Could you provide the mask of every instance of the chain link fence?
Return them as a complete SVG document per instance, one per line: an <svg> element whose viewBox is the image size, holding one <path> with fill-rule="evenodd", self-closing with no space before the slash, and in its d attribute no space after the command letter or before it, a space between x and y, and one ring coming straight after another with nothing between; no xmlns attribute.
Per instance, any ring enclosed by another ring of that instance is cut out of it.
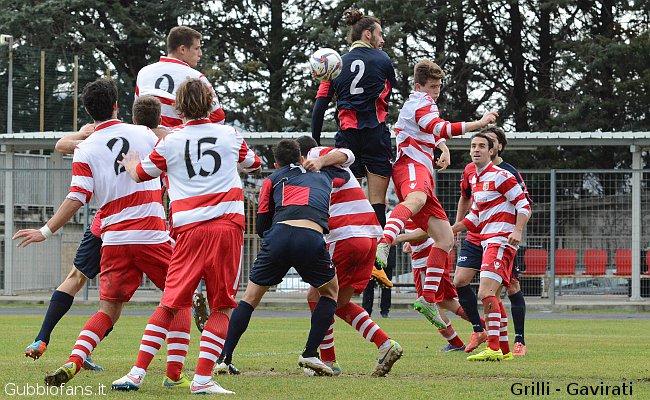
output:
<svg viewBox="0 0 650 400"><path fill-rule="evenodd" d="M528 270L521 276L525 294L540 296L553 288L558 296L593 294L628 294L630 289L632 226L632 170L570 170L542 171L536 170L521 172L533 201L533 215L526 229L518 255L520 265ZM6 256L6 248L13 244L4 235L3 223L0 252L0 285L3 290L9 279L14 292L50 290L58 286L72 267L72 261L86 224L91 221L98 207L92 200L88 207L83 207L64 228L62 233L43 243L34 244L25 249L12 249L11 259ZM65 157L62 169L51 169L49 156L16 154L14 170L0 169L0 176L5 179L5 185L0 185L0 221L5 221L7 181L13 183L13 232L25 228L39 228L51 217L66 194L71 175L71 160ZM254 229L261 176L248 176L244 178L245 191L246 228L240 282L244 288L248 281L249 272L261 243ZM450 170L436 174L437 195L453 224L459 193L458 184L463 171ZM641 250L642 296L648 296L648 271L650 244L650 213L641 213ZM404 284L413 283L409 257L398 248L393 281ZM650 171L642 171L640 210L648 210L650 205ZM283 291L303 291L307 285L291 278L277 289ZM5 262L12 259L12 276L6 276ZM146 279L142 288L155 288ZM388 202L393 203L397 200L391 191ZM407 286L394 289L401 291L414 290ZM89 283L91 288L97 288L96 279ZM537 258L532 260L527 254L536 252ZM0 166L5 161L0 153ZM536 270L541 263L543 270Z"/></svg>

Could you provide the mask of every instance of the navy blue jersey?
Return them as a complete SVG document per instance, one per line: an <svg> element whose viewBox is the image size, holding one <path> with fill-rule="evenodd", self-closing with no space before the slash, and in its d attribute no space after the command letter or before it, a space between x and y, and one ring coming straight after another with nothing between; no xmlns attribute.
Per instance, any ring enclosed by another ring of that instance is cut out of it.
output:
<svg viewBox="0 0 650 400"><path fill-rule="evenodd" d="M318 172L309 172L299 165L291 164L282 167L265 179L261 187L258 209L258 220L257 229L260 236L274 224L282 221L303 219L313 221L322 227L325 233L329 233L328 226L330 198L333 187L339 187L346 183L350 178L349 174L342 169L327 167Z"/></svg>
<svg viewBox="0 0 650 400"><path fill-rule="evenodd" d="M508 171L515 177L523 192L530 205L534 204L533 203L521 174L519 172L515 167L508 163L503 160L498 166L498 167Z"/></svg>
<svg viewBox="0 0 650 400"><path fill-rule="evenodd" d="M392 87L396 86L395 72L391 60L387 54L379 49L364 47L353 47L349 52L342 56L343 64L342 71L338 77L330 82L321 82L317 97L331 98L336 95L339 124L342 130L355 129L373 128L384 122L388 113L387 106L390 96Z"/></svg>

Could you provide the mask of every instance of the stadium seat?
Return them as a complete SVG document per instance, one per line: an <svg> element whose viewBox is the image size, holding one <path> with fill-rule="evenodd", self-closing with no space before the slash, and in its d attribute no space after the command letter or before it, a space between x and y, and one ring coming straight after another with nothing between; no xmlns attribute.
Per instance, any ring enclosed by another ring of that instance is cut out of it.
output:
<svg viewBox="0 0 650 400"><path fill-rule="evenodd" d="M616 270L614 275L630 276L632 272L632 256L631 249L617 249L615 253L615 260Z"/></svg>
<svg viewBox="0 0 650 400"><path fill-rule="evenodd" d="M577 252L572 249L557 249L555 252L555 275L575 275L575 268L577 260Z"/></svg>
<svg viewBox="0 0 650 400"><path fill-rule="evenodd" d="M586 269L583 275L605 275L606 271L608 258L608 254L606 250L598 249L587 249L584 253L584 262Z"/></svg>
<svg viewBox="0 0 650 400"><path fill-rule="evenodd" d="M545 275L548 263L548 251L543 249L527 249L524 255L524 262L526 266L526 271L522 274L527 275Z"/></svg>

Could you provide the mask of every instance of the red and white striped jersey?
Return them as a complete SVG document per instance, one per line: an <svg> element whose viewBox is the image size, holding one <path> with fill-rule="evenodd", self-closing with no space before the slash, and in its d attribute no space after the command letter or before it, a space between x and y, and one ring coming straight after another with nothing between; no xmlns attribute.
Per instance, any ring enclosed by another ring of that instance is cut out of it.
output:
<svg viewBox="0 0 650 400"><path fill-rule="evenodd" d="M431 249L434 243L433 238L428 237L424 240L414 242L410 242L411 250L411 260L412 268L426 268L427 260ZM411 233L418 229L417 225L410 220L408 220L406 224L404 230L406 234Z"/></svg>
<svg viewBox="0 0 650 400"><path fill-rule="evenodd" d="M260 159L247 145L244 139L233 127L212 123L207 119L189 121L182 127L159 141L155 148L137 167L137 173L141 180L151 180L165 172L168 193L170 198L171 228L174 236L202 223L215 219L228 219L245 228L244 203L242 184L238 171L238 165L245 172L251 172L260 168Z"/></svg>
<svg viewBox="0 0 650 400"><path fill-rule="evenodd" d="M162 194L159 180L136 184L117 161L122 159L122 154L131 151L148 154L154 147L158 137L147 127L123 123L116 119L97 123L93 134L78 145L74 151L71 187L67 198L87 203L94 194L100 206L101 236L104 245L143 244L154 244L163 243L169 240L165 222L165 215L162 203Z"/></svg>
<svg viewBox="0 0 650 400"><path fill-rule="evenodd" d="M351 178L343 186L333 188L330 200L329 219L328 223L329 232L325 237L327 243L333 242L353 237L360 237L379 238L383 237L383 232L374 211L361 187L349 168L355 160L353 153L348 149L325 147L316 147L311 149L306 159L315 159L334 151L340 151L347 155L348 159L345 163L337 166L347 172Z"/></svg>
<svg viewBox="0 0 650 400"><path fill-rule="evenodd" d="M206 83L214 93L214 89L204 74L191 67L186 63L175 58L169 57L160 57L160 61L146 66L140 70L137 76L135 92L135 97L146 95L152 95L158 98L161 103L161 125L168 127L178 126L182 124L182 120L179 116L174 107L176 96L176 92L181 83L189 78L198 78ZM210 115L210 121L218 123L223 123L225 119L225 114L221 106L215 93L214 96L214 102L212 111Z"/></svg>
<svg viewBox="0 0 650 400"><path fill-rule="evenodd" d="M470 161L465 168L462 174L460 183L461 195L463 198L471 200L472 198L472 187L469 179L476 173L476 167L474 163ZM497 166L508 171L514 175L522 189L527 200L532 205L533 203L523 178L519 172L510 164L502 160ZM465 240L476 245L481 245L481 239L480 234L471 232L468 231Z"/></svg>
<svg viewBox="0 0 650 400"><path fill-rule="evenodd" d="M469 179L472 189L473 204L470 211L462 222L471 232L479 232L482 244L495 243L507 245L507 238L514 231L517 212L529 216L531 211L530 203L514 175L490 162L483 170L475 172Z"/></svg>
<svg viewBox="0 0 650 400"><path fill-rule="evenodd" d="M406 156L428 168L433 176L434 168L433 162L435 148L444 140L465 133L465 122L450 123L440 118L438 107L430 96L423 92L412 92L400 111L398 119L395 125L397 152L397 159Z"/></svg>

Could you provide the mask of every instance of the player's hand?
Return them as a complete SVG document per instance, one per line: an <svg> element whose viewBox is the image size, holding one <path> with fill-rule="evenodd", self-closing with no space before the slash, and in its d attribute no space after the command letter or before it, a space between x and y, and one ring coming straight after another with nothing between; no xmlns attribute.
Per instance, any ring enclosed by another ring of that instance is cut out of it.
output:
<svg viewBox="0 0 650 400"><path fill-rule="evenodd" d="M445 151L443 151L437 162L438 167L440 167L439 171L442 171L446 169L450 164L450 155L448 149Z"/></svg>
<svg viewBox="0 0 650 400"><path fill-rule="evenodd" d="M462 236L462 232L456 232L455 234L454 232L454 237L455 245L456 247L460 246Z"/></svg>
<svg viewBox="0 0 650 400"><path fill-rule="evenodd" d="M46 240L45 236L42 234L40 230L34 229L23 229L16 232L12 238L12 240L23 239L17 245L18 248L23 248L30 244L30 243L34 243L41 242Z"/></svg>
<svg viewBox="0 0 650 400"><path fill-rule="evenodd" d="M319 171L322 169L322 164L321 160L318 158L317 159L313 159L307 160L303 163L303 167L307 170L312 172Z"/></svg>
<svg viewBox="0 0 650 400"><path fill-rule="evenodd" d="M136 168L140 161L140 157L139 152L128 151L130 152L127 154L122 153L123 160L117 160L118 164L122 165L132 178L137 181L137 175Z"/></svg>
<svg viewBox="0 0 650 400"><path fill-rule="evenodd" d="M518 246L521 240L522 232L517 230L514 230L508 237L508 244L515 246Z"/></svg>
<svg viewBox="0 0 650 400"><path fill-rule="evenodd" d="M95 127L95 125L91 123L87 123L89 124L85 124L79 131L79 133L83 134L86 138L90 136L94 131Z"/></svg>
<svg viewBox="0 0 650 400"><path fill-rule="evenodd" d="M412 252L412 248L410 243L408 242L404 242L402 246L402 251L404 254L408 254Z"/></svg>
<svg viewBox="0 0 650 400"><path fill-rule="evenodd" d="M498 118L498 113L493 111L489 111L484 114L480 121L483 127L495 123L497 118Z"/></svg>

